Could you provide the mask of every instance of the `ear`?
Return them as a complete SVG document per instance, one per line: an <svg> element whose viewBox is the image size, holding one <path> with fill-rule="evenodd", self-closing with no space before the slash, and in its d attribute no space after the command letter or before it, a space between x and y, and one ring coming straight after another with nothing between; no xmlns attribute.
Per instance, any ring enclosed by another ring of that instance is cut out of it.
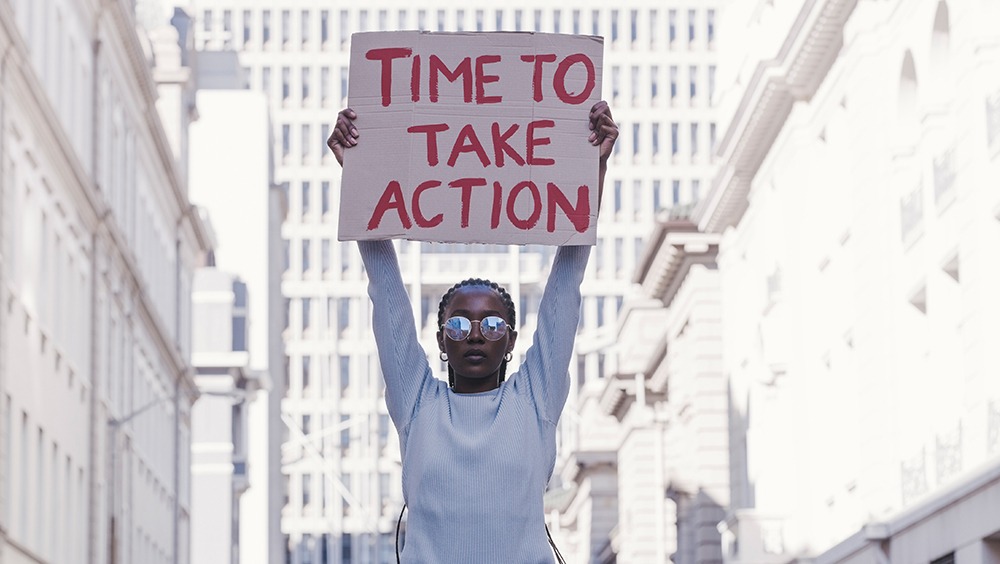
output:
<svg viewBox="0 0 1000 564"><path fill-rule="evenodd" d="M445 348L444 337L443 332L439 330L436 334L436 338L439 348L439 352L445 352Z"/></svg>
<svg viewBox="0 0 1000 564"><path fill-rule="evenodd" d="M517 331L511 330L509 333L509 339L507 347L505 352L512 352L515 346L518 334Z"/></svg>

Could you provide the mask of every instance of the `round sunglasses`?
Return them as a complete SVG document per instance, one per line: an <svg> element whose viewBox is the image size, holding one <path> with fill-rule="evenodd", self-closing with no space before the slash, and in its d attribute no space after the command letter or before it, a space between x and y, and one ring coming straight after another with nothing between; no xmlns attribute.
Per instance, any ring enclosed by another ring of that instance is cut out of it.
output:
<svg viewBox="0 0 1000 564"><path fill-rule="evenodd" d="M496 316L489 316L477 321L472 321L465 317L461 316L453 316L445 321L441 328L445 335L450 339L454 341L463 341L469 336L473 323L478 323L481 335L486 339L490 341L497 341L502 339L506 335L508 327L506 322L502 317Z"/></svg>

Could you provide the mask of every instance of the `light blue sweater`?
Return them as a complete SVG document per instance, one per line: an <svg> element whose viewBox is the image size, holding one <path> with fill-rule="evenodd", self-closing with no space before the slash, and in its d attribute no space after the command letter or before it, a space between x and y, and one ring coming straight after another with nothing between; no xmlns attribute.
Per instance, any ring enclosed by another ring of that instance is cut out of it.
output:
<svg viewBox="0 0 1000 564"><path fill-rule="evenodd" d="M539 307L537 328L520 370L508 376L498 390L474 394L458 394L432 375L425 350L419 344L409 299L403 284L395 252L390 241L363 241L358 243L369 278L369 294L373 303L373 326L386 387L386 406L400 436L403 493L409 512L402 562L426 564L551 564L554 560L544 529L543 494L554 467L556 426L569 391L568 369L579 319L580 287L591 247L562 247L558 250Z"/></svg>

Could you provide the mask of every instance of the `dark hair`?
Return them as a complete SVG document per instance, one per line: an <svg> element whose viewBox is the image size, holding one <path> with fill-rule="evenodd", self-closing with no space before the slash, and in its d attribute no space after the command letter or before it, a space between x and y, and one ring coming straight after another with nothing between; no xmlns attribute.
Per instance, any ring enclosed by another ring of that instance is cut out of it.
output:
<svg viewBox="0 0 1000 564"><path fill-rule="evenodd" d="M468 278L454 285L443 295L439 305L438 318L438 325L439 331L444 322L445 310L458 290L468 287L483 287L496 292L507 309L508 323L512 328L516 326L516 314L513 300L505 288L490 280L477 278ZM499 370L499 382L504 382L507 363L505 359L501 364ZM448 364L449 386L454 388L455 380L453 369Z"/></svg>

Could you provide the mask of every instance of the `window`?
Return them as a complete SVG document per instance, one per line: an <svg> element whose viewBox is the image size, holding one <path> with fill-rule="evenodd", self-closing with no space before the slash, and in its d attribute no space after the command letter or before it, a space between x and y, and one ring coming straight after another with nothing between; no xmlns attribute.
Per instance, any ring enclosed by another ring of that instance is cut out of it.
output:
<svg viewBox="0 0 1000 564"><path fill-rule="evenodd" d="M266 96L270 99L271 93L270 94L271 87L271 67L265 65L262 69L262 74L261 89Z"/></svg>
<svg viewBox="0 0 1000 564"><path fill-rule="evenodd" d="M330 67L325 66L321 68L320 93L321 102L325 104L330 96L330 82L331 78Z"/></svg>
<svg viewBox="0 0 1000 564"><path fill-rule="evenodd" d="M324 238L321 242L321 263L322 271L325 273L329 271L330 265L331 244L330 239Z"/></svg>
<svg viewBox="0 0 1000 564"><path fill-rule="evenodd" d="M651 152L654 157L659 154L659 133L660 125L657 121L651 124Z"/></svg>
<svg viewBox="0 0 1000 564"><path fill-rule="evenodd" d="M516 10L514 15L515 19L515 31L519 32L523 30L522 28L523 12L521 9Z"/></svg>
<svg viewBox="0 0 1000 564"><path fill-rule="evenodd" d="M678 69L678 67L673 65L669 67L670 93L670 98L672 103L676 99L677 95Z"/></svg>
<svg viewBox="0 0 1000 564"><path fill-rule="evenodd" d="M580 22L581 14L580 10L576 9L572 11L572 33L575 35L580 34L580 28L581 30Z"/></svg>
<svg viewBox="0 0 1000 564"><path fill-rule="evenodd" d="M591 15L591 34L595 36L600 35L600 10L592 10Z"/></svg>
<svg viewBox="0 0 1000 564"><path fill-rule="evenodd" d="M304 356L301 358L302 388L303 390L307 390L310 386L311 382L311 356ZM303 434L307 436L310 434L311 418L309 415L303 415L302 430ZM303 310L304 312L308 311L309 299L307 298L303 300ZM308 319L310 317L304 314L304 319Z"/></svg>
<svg viewBox="0 0 1000 564"><path fill-rule="evenodd" d="M437 32L443 32L445 29L446 18L446 14L445 10L437 10L436 16L437 26Z"/></svg>
<svg viewBox="0 0 1000 564"><path fill-rule="evenodd" d="M713 122L709 124L709 129L710 155L714 156L716 148L716 123Z"/></svg>
<svg viewBox="0 0 1000 564"><path fill-rule="evenodd" d="M650 89L651 99L654 103L658 96L658 84L659 68L656 64L650 67Z"/></svg>
<svg viewBox="0 0 1000 564"><path fill-rule="evenodd" d="M311 150L313 145L312 140L311 126L308 124L303 124L301 130L301 152L303 160L307 159L311 154Z"/></svg>
<svg viewBox="0 0 1000 564"><path fill-rule="evenodd" d="M460 32L465 31L464 26L465 14L464 10L460 9L456 11L455 20L455 27L456 31Z"/></svg>
<svg viewBox="0 0 1000 564"><path fill-rule="evenodd" d="M426 10L420 9L422 10L418 10L418 29L422 31L427 30L426 17Z"/></svg>
<svg viewBox="0 0 1000 564"><path fill-rule="evenodd" d="M321 184L321 214L326 215L330 210L330 181L323 181Z"/></svg>
<svg viewBox="0 0 1000 564"><path fill-rule="evenodd" d="M615 273L620 275L623 268L624 246L624 240L620 237L616 237L614 241L614 249Z"/></svg>
<svg viewBox="0 0 1000 564"><path fill-rule="evenodd" d="M287 101L290 96L290 76L291 72L290 67L282 67L282 100Z"/></svg>
<svg viewBox="0 0 1000 564"><path fill-rule="evenodd" d="M348 67L342 66L340 69L340 91L342 103L346 102L348 95L348 78L349 74L348 71Z"/></svg>
<svg viewBox="0 0 1000 564"><path fill-rule="evenodd" d="M303 67L301 70L301 78L302 100L305 101L310 97L311 67Z"/></svg>
<svg viewBox="0 0 1000 564"><path fill-rule="evenodd" d="M708 68L708 90L707 94L708 98L708 103L711 107L714 96L716 77L716 66L711 64Z"/></svg>
<svg viewBox="0 0 1000 564"><path fill-rule="evenodd" d="M388 11L383 9L379 11L378 16L378 23L379 31L387 31L389 26L388 21Z"/></svg>
<svg viewBox="0 0 1000 564"><path fill-rule="evenodd" d="M710 45L714 42L715 20L715 9L708 9L706 17L707 37L707 41Z"/></svg>
<svg viewBox="0 0 1000 564"><path fill-rule="evenodd" d="M321 43L325 45L329 39L329 10L322 10L320 13L320 39Z"/></svg>
<svg viewBox="0 0 1000 564"><path fill-rule="evenodd" d="M694 101L696 97L697 91L696 87L697 81L697 66L689 66L689 95L692 101Z"/></svg>
<svg viewBox="0 0 1000 564"><path fill-rule="evenodd" d="M672 156L676 156L679 151L679 125L676 121L671 124L671 150Z"/></svg>
<svg viewBox="0 0 1000 564"><path fill-rule="evenodd" d="M693 157L697 156L698 150L698 123L691 123L690 126L691 145L690 149L692 158Z"/></svg>
<svg viewBox="0 0 1000 564"><path fill-rule="evenodd" d="M700 179L693 179L691 182L691 202L694 203L699 201L700 193Z"/></svg>
<svg viewBox="0 0 1000 564"><path fill-rule="evenodd" d="M499 31L503 30L503 10L498 8L495 12L495 30Z"/></svg>
<svg viewBox="0 0 1000 564"><path fill-rule="evenodd" d="M640 123L632 123L632 153L633 157L638 155L640 148Z"/></svg>
<svg viewBox="0 0 1000 564"><path fill-rule="evenodd" d="M630 70L630 75L631 97L634 104L638 97L640 91L639 84L639 76L640 72L638 66L633 65Z"/></svg>
<svg viewBox="0 0 1000 564"><path fill-rule="evenodd" d="M535 32L541 31L542 11L535 9L533 15L533 28Z"/></svg>
<svg viewBox="0 0 1000 564"><path fill-rule="evenodd" d="M643 206L642 187L642 181L638 179L633 180L632 200L633 215L637 220L641 214Z"/></svg>
<svg viewBox="0 0 1000 564"><path fill-rule="evenodd" d="M270 39L271 31L271 10L264 10L262 13L262 43L265 44L269 43Z"/></svg>
<svg viewBox="0 0 1000 564"><path fill-rule="evenodd" d="M623 191L622 184L622 180L614 180L614 210L616 218L622 209L622 200L623 196L622 191Z"/></svg>
<svg viewBox="0 0 1000 564"><path fill-rule="evenodd" d="M596 306L597 326L602 327L605 323L605 296L597 296L596 299ZM616 239L616 249L617 247L617 242L621 239ZM616 262L618 260L616 257Z"/></svg>
<svg viewBox="0 0 1000 564"><path fill-rule="evenodd" d="M553 33L561 33L561 15L562 17L561 10L557 10L553 10L552 22L553 26Z"/></svg>
<svg viewBox="0 0 1000 564"><path fill-rule="evenodd" d="M476 10L475 14L476 24L476 32L481 32L485 30L484 25L485 15L484 10Z"/></svg>
<svg viewBox="0 0 1000 564"><path fill-rule="evenodd" d="M203 20L204 30L210 38L213 30L213 14L212 10L205 10L203 14Z"/></svg>
<svg viewBox="0 0 1000 564"><path fill-rule="evenodd" d="M251 38L252 20L252 15L250 10L243 10L242 15L243 35L242 37L244 45L250 42Z"/></svg>
<svg viewBox="0 0 1000 564"><path fill-rule="evenodd" d="M658 26L658 9L651 9L649 12L649 27L650 47L655 47L658 42L659 33Z"/></svg>
<svg viewBox="0 0 1000 564"><path fill-rule="evenodd" d="M397 14L397 28L401 30L407 29L407 9L400 9Z"/></svg>
<svg viewBox="0 0 1000 564"><path fill-rule="evenodd" d="M672 203L675 205L679 204L680 200L680 180L672 180Z"/></svg>
<svg viewBox="0 0 1000 564"><path fill-rule="evenodd" d="M613 101L617 101L620 93L620 78L621 70L619 66L616 65L612 67L612 97Z"/></svg>
<svg viewBox="0 0 1000 564"><path fill-rule="evenodd" d="M661 181L657 179L653 181L653 208L655 212L660 211L663 207L663 202L661 193L662 189Z"/></svg>
<svg viewBox="0 0 1000 564"><path fill-rule="evenodd" d="M695 10L688 10L688 41L692 43L695 39L695 30L696 14Z"/></svg>
<svg viewBox="0 0 1000 564"><path fill-rule="evenodd" d="M283 157L288 157L290 154L290 139L291 133L289 124L282 124L282 151Z"/></svg>
<svg viewBox="0 0 1000 564"><path fill-rule="evenodd" d="M350 533L343 533L341 543L341 560L342 564L351 564L352 546ZM344 488L347 488L346 483Z"/></svg>
<svg viewBox="0 0 1000 564"><path fill-rule="evenodd" d="M346 355L339 355L339 368L340 384L342 395L346 395L346 391L350 388L350 357ZM348 429L346 425L344 425L344 430L342 433L342 448L346 448L344 441L344 437L349 437L348 433ZM347 415L342 416L342 423L347 421Z"/></svg>
<svg viewBox="0 0 1000 564"><path fill-rule="evenodd" d="M302 44L304 45L308 43L310 38L310 12L306 10L302 10L300 16L300 39Z"/></svg>
<svg viewBox="0 0 1000 564"><path fill-rule="evenodd" d="M634 46L637 41L638 19L638 10L634 9L630 11L630 40L633 46Z"/></svg>
<svg viewBox="0 0 1000 564"><path fill-rule="evenodd" d="M348 329L350 325L350 298L344 297L338 298L337 325L337 329L338 333L342 333Z"/></svg>
<svg viewBox="0 0 1000 564"><path fill-rule="evenodd" d="M302 475L302 503L303 507L310 505L311 501L312 478L311 474L306 473ZM308 554L309 550L308 544L303 538L303 545ZM310 535L304 535L304 537L308 537Z"/></svg>
<svg viewBox="0 0 1000 564"><path fill-rule="evenodd" d="M304 275L310 268L311 242L308 238L301 241L302 257L302 271ZM305 301L304 303L304 311L305 309Z"/></svg>
<svg viewBox="0 0 1000 564"><path fill-rule="evenodd" d="M618 20L619 10L611 10L611 41L613 45L617 43L618 37Z"/></svg>
<svg viewBox="0 0 1000 564"><path fill-rule="evenodd" d="M345 48L349 40L349 14L348 10L340 10L339 15L339 32L341 49Z"/></svg>
<svg viewBox="0 0 1000 564"><path fill-rule="evenodd" d="M283 10L281 16L281 41L282 45L287 44L290 39L291 19L291 14L290 10Z"/></svg>
<svg viewBox="0 0 1000 564"><path fill-rule="evenodd" d="M672 9L668 11L668 39L670 44L673 45L676 39L676 23L677 15L676 10Z"/></svg>
<svg viewBox="0 0 1000 564"><path fill-rule="evenodd" d="M310 198L311 186L309 181L303 181L301 187L301 208L302 216L304 217L308 215L310 206Z"/></svg>
<svg viewBox="0 0 1000 564"><path fill-rule="evenodd" d="M359 10L359 23L358 27L361 32L368 31L369 27L368 20L369 11L365 9Z"/></svg>

